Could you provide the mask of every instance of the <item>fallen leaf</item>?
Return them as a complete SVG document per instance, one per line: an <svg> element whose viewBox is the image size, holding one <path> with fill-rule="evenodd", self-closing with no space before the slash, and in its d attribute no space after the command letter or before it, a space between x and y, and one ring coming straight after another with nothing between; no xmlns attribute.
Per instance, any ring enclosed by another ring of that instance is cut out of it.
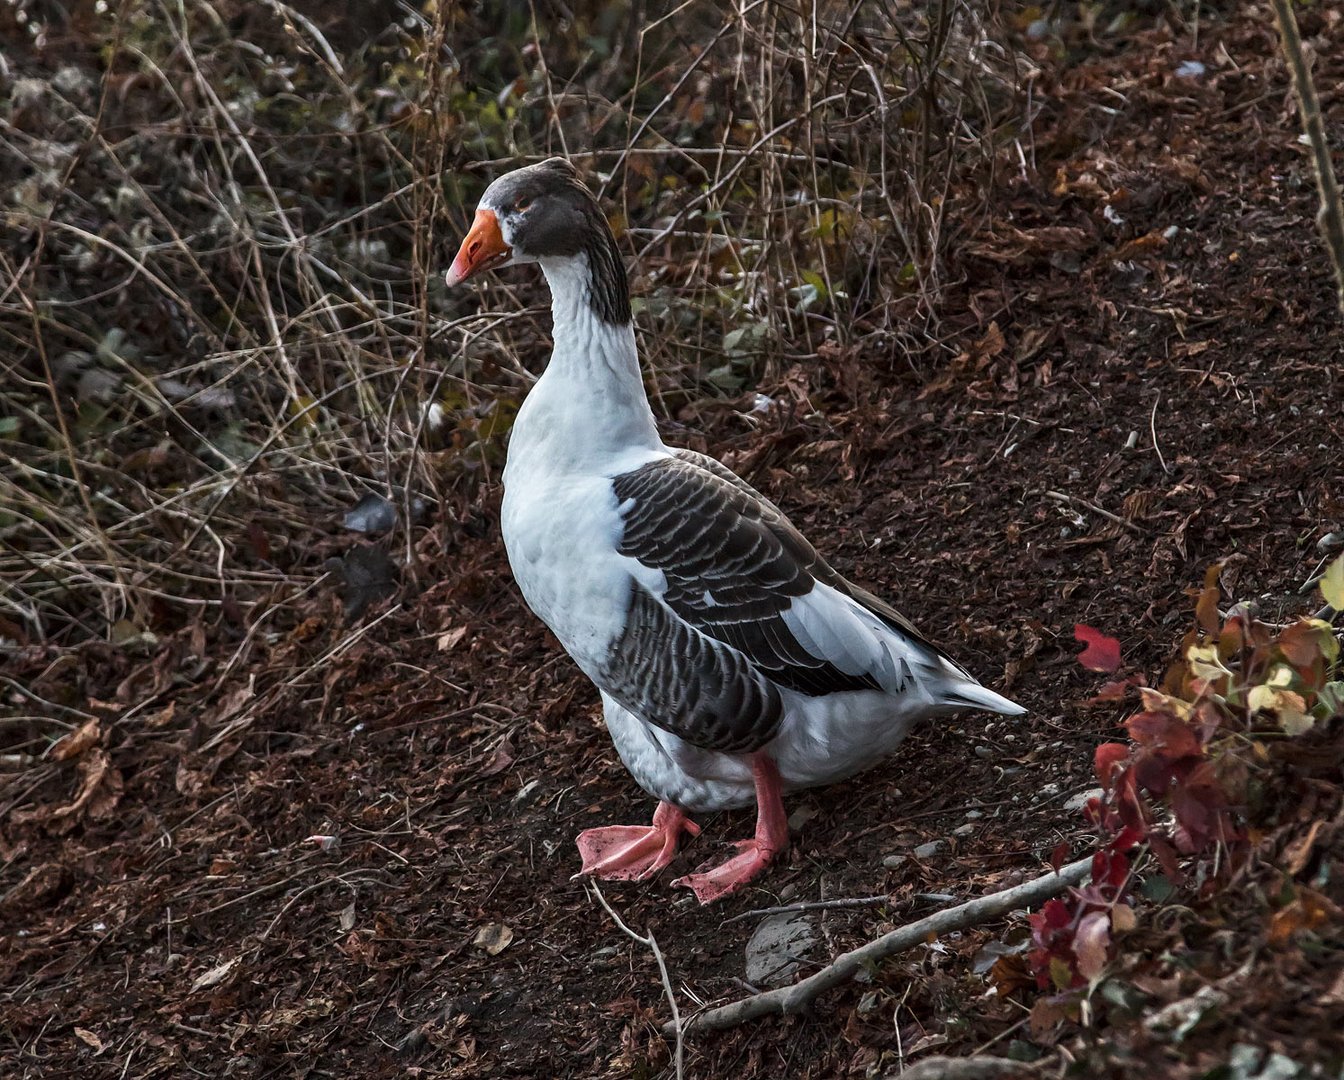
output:
<svg viewBox="0 0 1344 1080"><path fill-rule="evenodd" d="M911 1056L927 1050L946 1045L950 1041L944 1033L932 1033L919 1038L906 1052Z"/></svg>
<svg viewBox="0 0 1344 1080"><path fill-rule="evenodd" d="M79 1027L74 1027L73 1032L79 1039L94 1049L95 1054L103 1052L104 1045L100 1038L94 1033L86 1029Z"/></svg>
<svg viewBox="0 0 1344 1080"><path fill-rule="evenodd" d="M467 632L466 627L458 627L447 631L440 635L437 640L437 651L442 652L450 651L463 640Z"/></svg>
<svg viewBox="0 0 1344 1080"><path fill-rule="evenodd" d="M473 945L484 950L488 955L493 956L497 955L506 949L514 939L513 931L507 925L500 923L491 923L483 926L479 929L473 941Z"/></svg>
<svg viewBox="0 0 1344 1080"><path fill-rule="evenodd" d="M1110 940L1110 917L1106 911L1088 913L1079 923L1073 945L1079 973L1090 982L1096 982L1107 962Z"/></svg>
<svg viewBox="0 0 1344 1080"><path fill-rule="evenodd" d="M101 726L97 717L88 720L76 730L67 734L51 747L50 756L54 761L65 761L79 756L98 742L101 735Z"/></svg>
<svg viewBox="0 0 1344 1080"><path fill-rule="evenodd" d="M1117 933L1122 933L1133 929L1137 924L1136 916L1132 907L1123 903L1116 903L1112 909L1111 914L1112 929Z"/></svg>
<svg viewBox="0 0 1344 1080"><path fill-rule="evenodd" d="M1039 1042L1048 1041L1056 1026L1069 1017L1070 1009L1063 998L1047 997L1039 997L1032 1006L1029 1016L1029 1028L1034 1039Z"/></svg>
<svg viewBox="0 0 1344 1080"><path fill-rule="evenodd" d="M1340 910L1321 894L1308 888L1301 888L1297 897L1285 907L1274 914L1270 921L1268 940L1272 946L1285 946L1296 933L1315 929L1324 923L1333 915L1338 916Z"/></svg>
<svg viewBox="0 0 1344 1080"><path fill-rule="evenodd" d="M1145 681L1145 676L1140 672L1127 677L1109 681L1102 685L1096 693L1084 703L1089 706L1118 702L1123 700L1131 687L1141 687Z"/></svg>
<svg viewBox="0 0 1344 1080"><path fill-rule="evenodd" d="M339 914L339 924L342 931L347 933L353 929L356 922L356 913L355 902L352 900Z"/></svg>
<svg viewBox="0 0 1344 1080"><path fill-rule="evenodd" d="M160 709L142 718L142 722L145 726L156 729L164 727L174 720L176 704L175 700L169 702Z"/></svg>
<svg viewBox="0 0 1344 1080"><path fill-rule="evenodd" d="M1298 837L1285 847L1283 854L1283 867L1290 876L1297 876L1306 868L1320 833L1325 824L1325 820L1317 819L1312 824L1306 834Z"/></svg>
<svg viewBox="0 0 1344 1080"><path fill-rule="evenodd" d="M1078 657L1079 663L1089 670L1106 673L1113 673L1119 668L1121 661L1120 645L1118 641L1085 624L1074 624L1074 638L1088 647Z"/></svg>
<svg viewBox="0 0 1344 1080"><path fill-rule="evenodd" d="M218 985L230 975L239 962L239 958L235 957L218 965L199 976L192 984L191 992L195 993Z"/></svg>
<svg viewBox="0 0 1344 1080"><path fill-rule="evenodd" d="M506 738L497 745L488 761L481 766L478 773L479 777L487 777L495 775L507 769L514 761L514 749L510 741Z"/></svg>

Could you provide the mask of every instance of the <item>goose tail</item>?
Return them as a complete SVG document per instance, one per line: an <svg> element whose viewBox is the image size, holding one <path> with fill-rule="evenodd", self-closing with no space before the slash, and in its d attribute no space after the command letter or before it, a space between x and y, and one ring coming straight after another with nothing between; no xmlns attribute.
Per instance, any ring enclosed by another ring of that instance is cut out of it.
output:
<svg viewBox="0 0 1344 1080"><path fill-rule="evenodd" d="M981 685L958 671L941 689L938 695L939 701L950 710L969 709L980 710L1011 717L1021 716L1028 712L1025 708L1000 694Z"/></svg>

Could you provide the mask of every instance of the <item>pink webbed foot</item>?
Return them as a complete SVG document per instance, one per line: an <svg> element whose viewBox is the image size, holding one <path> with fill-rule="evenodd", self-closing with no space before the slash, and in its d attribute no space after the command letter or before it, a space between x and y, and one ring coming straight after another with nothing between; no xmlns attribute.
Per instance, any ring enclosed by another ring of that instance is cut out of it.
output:
<svg viewBox="0 0 1344 1080"><path fill-rule="evenodd" d="M582 858L582 867L578 875L589 875L606 880L640 880L650 877L669 864L675 856L680 835L683 831L692 836L699 835L700 827L688 818L679 807L663 801L655 811L652 826L613 826L586 830L577 837L576 843Z"/></svg>
<svg viewBox="0 0 1344 1080"><path fill-rule="evenodd" d="M672 885L690 888L703 906L737 891L762 873L768 866L777 852L753 839L735 843L739 853L718 866L686 875L673 881Z"/></svg>
<svg viewBox="0 0 1344 1080"><path fill-rule="evenodd" d="M757 827L754 839L737 842L738 854L716 867L709 869L702 868L673 882L673 886L685 886L692 890L701 904L708 904L737 891L762 873L777 854L784 850L788 843L788 826L783 807L779 773L773 761L761 753L752 759L758 807Z"/></svg>

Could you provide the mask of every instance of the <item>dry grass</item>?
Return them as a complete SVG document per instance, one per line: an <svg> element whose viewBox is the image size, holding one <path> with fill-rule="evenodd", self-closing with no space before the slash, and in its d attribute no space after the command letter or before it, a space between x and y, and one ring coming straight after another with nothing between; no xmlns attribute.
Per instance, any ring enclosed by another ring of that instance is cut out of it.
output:
<svg viewBox="0 0 1344 1080"><path fill-rule="evenodd" d="M571 154L602 189L636 271L635 290L655 394L667 415L765 384L821 349L860 346L863 364L938 364L938 298L956 239L949 221L970 222L995 164L1027 153L1014 144L1026 104L1004 29L961 0L924 7L855 2L796 9L766 2L603 5L486 11L477 22L453 5L354 15L304 14L284 4L124 2L107 12L80 2L60 21L16 5L0 13L0 34L29 41L0 67L0 178L9 194L0 231L0 507L0 636L29 642L122 641L196 620L254 619L321 573L319 541L366 492L437 503L431 527L451 531L496 479L509 422L546 350L545 294L529 275L509 275L477 292L448 295L437 276L483 185L501 170L555 152ZM395 541L414 574L413 529Z"/></svg>

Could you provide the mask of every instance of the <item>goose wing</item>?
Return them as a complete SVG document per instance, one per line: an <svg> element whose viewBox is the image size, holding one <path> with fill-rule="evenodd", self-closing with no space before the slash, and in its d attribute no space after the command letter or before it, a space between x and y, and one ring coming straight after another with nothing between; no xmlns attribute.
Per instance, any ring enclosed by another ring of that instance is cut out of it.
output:
<svg viewBox="0 0 1344 1080"><path fill-rule="evenodd" d="M598 680L604 689L634 713L703 748L742 753L755 749L772 739L782 718L781 688L812 696L862 690L902 693L915 678L914 671L938 665L941 657L895 610L851 585L827 565L781 511L720 463L683 450L612 478L622 521L618 552L661 575L662 591L649 586L650 573L633 575L625 629L614 643Z"/></svg>

